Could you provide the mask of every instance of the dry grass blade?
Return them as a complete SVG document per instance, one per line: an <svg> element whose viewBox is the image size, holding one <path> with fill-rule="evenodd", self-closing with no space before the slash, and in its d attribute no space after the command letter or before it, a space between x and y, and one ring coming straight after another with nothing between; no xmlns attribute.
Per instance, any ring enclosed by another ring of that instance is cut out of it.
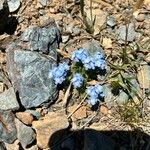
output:
<svg viewBox="0 0 150 150"><path fill-rule="evenodd" d="M63 99L63 107L66 107L68 101L69 95L70 97L70 92L72 84L73 83L70 83L66 91L65 95Z"/></svg>
<svg viewBox="0 0 150 150"><path fill-rule="evenodd" d="M87 94L77 106L75 110L69 114L67 118L70 118L81 106L85 99L86 99L87 96Z"/></svg>
<svg viewBox="0 0 150 150"><path fill-rule="evenodd" d="M70 58L71 56L67 53L62 50L58 49L57 48L57 52L65 58Z"/></svg>

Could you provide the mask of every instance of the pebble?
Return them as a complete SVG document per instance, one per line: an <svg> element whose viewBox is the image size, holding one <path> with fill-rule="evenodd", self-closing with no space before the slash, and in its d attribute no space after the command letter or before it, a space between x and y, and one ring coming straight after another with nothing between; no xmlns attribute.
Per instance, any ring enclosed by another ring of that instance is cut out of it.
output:
<svg viewBox="0 0 150 150"><path fill-rule="evenodd" d="M68 42L69 39L69 35L63 35L62 38L62 42L64 43Z"/></svg>
<svg viewBox="0 0 150 150"><path fill-rule="evenodd" d="M57 137L56 141L52 141L53 134L58 131L65 129L69 126L68 120L66 115L65 112L49 112L49 113L44 116L44 117L39 120L35 121L32 122L32 127L36 130L37 138L37 143L38 147L42 148L40 149L48 148L50 143L48 142L56 142L60 140L61 139L61 135L63 135L63 131L60 136Z"/></svg>
<svg viewBox="0 0 150 150"><path fill-rule="evenodd" d="M19 8L21 4L20 0L7 0L8 5L9 9L9 12L16 12L14 11L18 10L18 8Z"/></svg>
<svg viewBox="0 0 150 150"><path fill-rule="evenodd" d="M145 15L143 14L139 14L136 18L137 21L139 22L143 22L145 19Z"/></svg>
<svg viewBox="0 0 150 150"><path fill-rule="evenodd" d="M121 25L116 31L117 36L118 34L118 39L119 43L124 43L125 42L126 34L126 26L125 25ZM136 37L136 33L134 28L134 24L132 23L130 23L128 27L128 31L127 40L129 42L133 42L134 41Z"/></svg>
<svg viewBox="0 0 150 150"><path fill-rule="evenodd" d="M31 125L33 121L33 117L30 113L26 112L17 112L16 115L17 118L25 124L27 125Z"/></svg>
<svg viewBox="0 0 150 150"><path fill-rule="evenodd" d="M17 135L18 139L21 144L23 148L25 148L32 143L33 143L33 142L35 139L35 134L32 128L28 126L27 126L20 121L16 118L15 117L15 122L17 129Z"/></svg>
<svg viewBox="0 0 150 150"><path fill-rule="evenodd" d="M81 32L80 28L79 28L75 26L72 30L73 32L74 37L75 36L79 36Z"/></svg>
<svg viewBox="0 0 150 150"><path fill-rule="evenodd" d="M112 29L116 24L116 22L114 17L112 16L108 16L107 19L107 25L111 27Z"/></svg>
<svg viewBox="0 0 150 150"><path fill-rule="evenodd" d="M49 0L39 0L39 2L41 5L45 7L45 5L46 7Z"/></svg>
<svg viewBox="0 0 150 150"><path fill-rule="evenodd" d="M16 95L14 91L14 88L12 87L2 93L0 95L0 109L3 110L18 110L20 108L18 103L17 100Z"/></svg>

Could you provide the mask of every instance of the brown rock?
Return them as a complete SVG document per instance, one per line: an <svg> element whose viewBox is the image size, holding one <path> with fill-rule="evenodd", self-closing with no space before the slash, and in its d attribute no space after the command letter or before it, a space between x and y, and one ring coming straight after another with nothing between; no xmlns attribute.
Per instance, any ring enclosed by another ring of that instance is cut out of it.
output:
<svg viewBox="0 0 150 150"><path fill-rule="evenodd" d="M72 119L75 120L82 119L86 117L87 115L86 107L85 106L81 106L78 110L76 110L72 116ZM68 111L71 113L77 108L77 105L76 105L69 107Z"/></svg>
<svg viewBox="0 0 150 150"><path fill-rule="evenodd" d="M100 112L104 114L105 115L109 114L108 113L108 108L106 106L102 105L100 108Z"/></svg>
<svg viewBox="0 0 150 150"><path fill-rule="evenodd" d="M18 112L17 114L16 112L16 117L25 124L27 125L31 125L33 121L33 117L30 113L26 112Z"/></svg>
<svg viewBox="0 0 150 150"><path fill-rule="evenodd" d="M33 121L32 123L32 127L36 130L37 136L37 144L41 149L48 148L49 146L49 142L52 135L56 132L63 129L66 129L69 125L67 118L68 117L64 114L66 113L60 112L50 112L44 117L37 121ZM58 139L60 137L59 135Z"/></svg>

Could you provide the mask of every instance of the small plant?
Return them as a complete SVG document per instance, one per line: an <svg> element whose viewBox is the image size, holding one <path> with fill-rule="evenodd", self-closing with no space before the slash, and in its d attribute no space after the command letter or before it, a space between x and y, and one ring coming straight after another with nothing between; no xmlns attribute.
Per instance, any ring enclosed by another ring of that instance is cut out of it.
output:
<svg viewBox="0 0 150 150"><path fill-rule="evenodd" d="M106 68L106 62L103 54L99 52L96 53L92 55L86 49L82 48L78 49L80 50L75 50L72 54L70 59L71 63L70 68L69 65L66 63L61 63L56 67L53 68L49 73L49 77L54 79L56 85L59 84L61 84L68 78L75 89L79 91L79 93L82 91L87 94L88 98L89 98L88 103L92 105L95 105L100 98L103 97L104 97L102 85L98 84L97 84L93 86L88 86L87 83L88 82L94 79L97 79L97 75L103 70ZM66 76L69 75L69 77ZM68 75L67 73L68 70Z"/></svg>
<svg viewBox="0 0 150 150"><path fill-rule="evenodd" d="M140 120L141 112L139 108L139 105L137 105L133 102L132 101L128 101L128 102L121 106L118 106L118 111L123 121L124 121L128 124L133 127L137 125L138 124Z"/></svg>
<svg viewBox="0 0 150 150"><path fill-rule="evenodd" d="M80 11L82 16L82 20L86 28L86 31L91 34L93 34L94 30L95 18L93 20L92 7L92 0L90 0L90 18L88 18L84 10L84 4L85 6L84 1L85 0L80 0Z"/></svg>

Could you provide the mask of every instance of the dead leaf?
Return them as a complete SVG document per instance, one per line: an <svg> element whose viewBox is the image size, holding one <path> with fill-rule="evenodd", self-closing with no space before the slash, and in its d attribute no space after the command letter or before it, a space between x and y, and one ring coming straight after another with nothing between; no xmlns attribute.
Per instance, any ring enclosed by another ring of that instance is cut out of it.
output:
<svg viewBox="0 0 150 150"><path fill-rule="evenodd" d="M144 89L149 89L150 87L150 66L146 65L142 65L144 66L141 66L139 71L138 72L137 77L141 88Z"/></svg>
<svg viewBox="0 0 150 150"><path fill-rule="evenodd" d="M109 38L103 38L103 40L102 45L107 49L112 48L112 40Z"/></svg>

